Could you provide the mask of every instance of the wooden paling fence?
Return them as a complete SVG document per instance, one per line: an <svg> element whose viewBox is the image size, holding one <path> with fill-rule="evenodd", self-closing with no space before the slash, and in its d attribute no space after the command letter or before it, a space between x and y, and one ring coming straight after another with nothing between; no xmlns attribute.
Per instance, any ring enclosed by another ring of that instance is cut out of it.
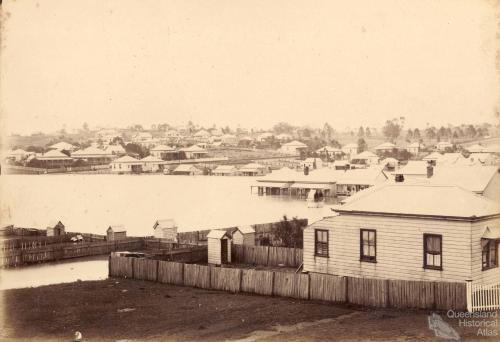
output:
<svg viewBox="0 0 500 342"><path fill-rule="evenodd" d="M350 303L363 306L446 310L450 309L463 310L467 308L465 283L452 283L412 281L358 278L315 273L300 273L254 270L208 266L129 257L111 256L109 260L109 275L115 277L123 277L146 280L157 281L162 283L225 291L235 293L242 292L263 295L288 297L307 300L317 300L342 303Z"/></svg>
<svg viewBox="0 0 500 342"><path fill-rule="evenodd" d="M302 249L296 248L290 248L266 246L255 246L233 245L232 248L232 262L237 263L267 266L275 266L282 265L290 267L297 267L301 265L303 258Z"/></svg>
<svg viewBox="0 0 500 342"><path fill-rule="evenodd" d="M121 250L135 250L143 248L143 239L129 239L121 241L96 242L69 244L57 244L49 245L34 249L18 249L2 251L0 254L0 267L13 267L31 263L36 263L90 256L108 254L114 251Z"/></svg>
<svg viewBox="0 0 500 342"><path fill-rule="evenodd" d="M485 285L479 284L473 284L469 281L467 284L467 298L468 310L471 312L479 311L496 310L500 310L500 283L489 284Z"/></svg>

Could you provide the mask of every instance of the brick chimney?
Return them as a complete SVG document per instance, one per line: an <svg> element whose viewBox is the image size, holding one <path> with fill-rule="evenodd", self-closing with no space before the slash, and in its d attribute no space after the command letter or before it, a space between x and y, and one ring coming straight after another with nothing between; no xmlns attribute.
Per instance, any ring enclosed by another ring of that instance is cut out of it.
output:
<svg viewBox="0 0 500 342"><path fill-rule="evenodd" d="M427 178L431 178L433 175L433 165L429 163L427 166Z"/></svg>
<svg viewBox="0 0 500 342"><path fill-rule="evenodd" d="M395 177L395 182L397 183L404 182L404 175L402 174L396 174Z"/></svg>

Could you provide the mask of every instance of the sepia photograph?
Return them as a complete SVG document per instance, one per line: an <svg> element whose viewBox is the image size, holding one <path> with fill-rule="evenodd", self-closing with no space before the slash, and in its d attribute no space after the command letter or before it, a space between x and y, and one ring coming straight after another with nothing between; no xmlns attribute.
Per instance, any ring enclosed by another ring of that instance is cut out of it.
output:
<svg viewBox="0 0 500 342"><path fill-rule="evenodd" d="M310 342L314 341L379 342L500 341L500 0L271 0L0 0L0 341L75 342L222 342Z"/></svg>

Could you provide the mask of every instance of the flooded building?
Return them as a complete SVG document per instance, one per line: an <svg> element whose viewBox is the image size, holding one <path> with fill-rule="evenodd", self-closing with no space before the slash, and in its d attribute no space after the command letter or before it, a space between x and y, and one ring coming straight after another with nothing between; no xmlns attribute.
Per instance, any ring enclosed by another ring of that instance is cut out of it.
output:
<svg viewBox="0 0 500 342"><path fill-rule="evenodd" d="M142 169L143 163L139 160L129 156L123 156L123 157L116 159L110 164L111 170L111 172L116 173L138 173L142 172Z"/></svg>
<svg viewBox="0 0 500 342"><path fill-rule="evenodd" d="M54 149L49 151L45 153L41 156L35 156L34 161L37 167L48 168L56 168L69 167L74 163L74 159L65 154L58 150Z"/></svg>
<svg viewBox="0 0 500 342"><path fill-rule="evenodd" d="M266 174L267 172L267 167L263 165L256 163L250 163L245 165L239 169L240 174L244 176L262 176Z"/></svg>

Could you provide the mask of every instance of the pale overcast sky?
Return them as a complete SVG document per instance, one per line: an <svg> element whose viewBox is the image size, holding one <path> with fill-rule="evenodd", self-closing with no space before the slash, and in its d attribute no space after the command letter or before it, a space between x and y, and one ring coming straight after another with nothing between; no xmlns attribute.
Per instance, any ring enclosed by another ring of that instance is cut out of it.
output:
<svg viewBox="0 0 500 342"><path fill-rule="evenodd" d="M165 123L180 124L192 120L203 125L269 127L279 121L316 126L329 122L337 128L365 125L380 126L389 118L405 116L409 127L467 122L495 122L493 113L500 94L495 62L497 48L495 14L500 13L493 1L469 0L414 1L200 0L105 0L70 1L66 0L6 0L3 4L4 27L2 31L1 86L2 122L7 124L7 132L25 133L56 130L64 124L68 128L80 127L84 121L93 126Z"/></svg>

